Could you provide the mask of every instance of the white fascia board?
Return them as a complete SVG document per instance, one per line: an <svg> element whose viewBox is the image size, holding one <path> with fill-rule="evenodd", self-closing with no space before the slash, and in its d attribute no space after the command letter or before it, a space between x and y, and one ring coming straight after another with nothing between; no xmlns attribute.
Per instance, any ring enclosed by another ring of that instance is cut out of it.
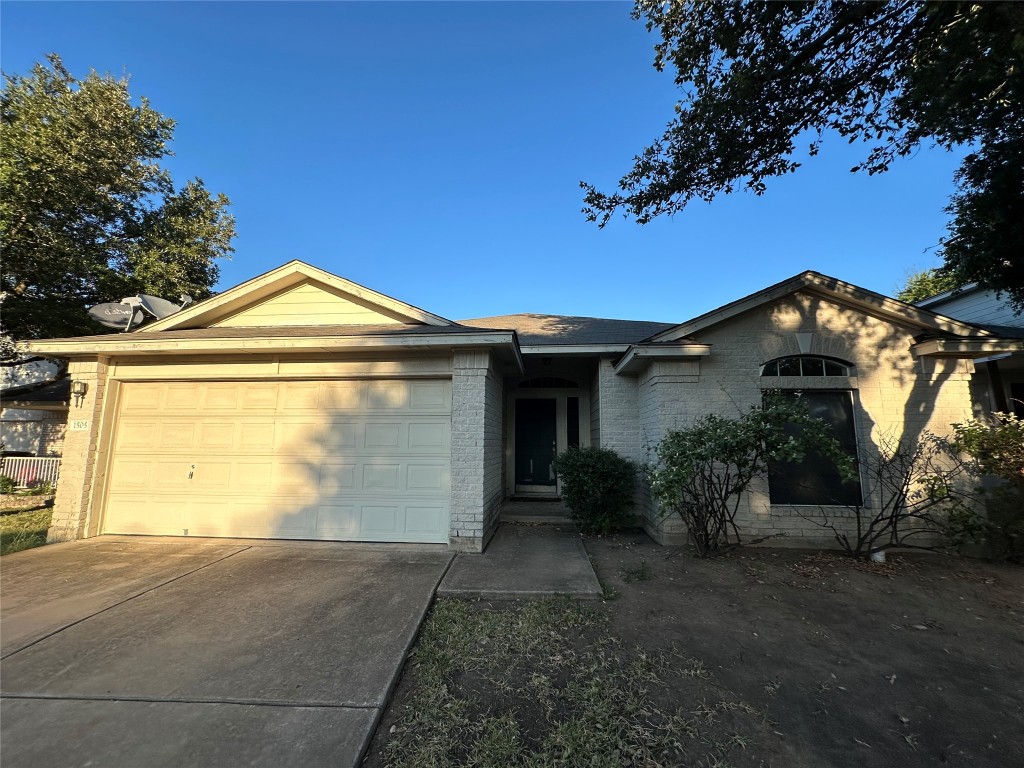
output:
<svg viewBox="0 0 1024 768"><path fill-rule="evenodd" d="M130 334L115 334L88 342L73 340L23 342L20 348L46 357L69 358L117 354L144 354L174 352L197 354L257 353L301 351L336 351L343 350L380 351L422 348L487 347L509 346L521 367L518 349L512 331L480 334L417 334L405 336L270 337L180 338L151 338L141 339Z"/></svg>
<svg viewBox="0 0 1024 768"><path fill-rule="evenodd" d="M521 346L522 354L539 355L590 355L613 354L623 354L630 348L630 344L581 344L573 345L568 344L564 345L531 345Z"/></svg>
<svg viewBox="0 0 1024 768"><path fill-rule="evenodd" d="M640 369L645 362L651 359L681 359L707 356L711 355L711 346L707 344L690 344L681 346L634 346L614 365L614 372L618 374L633 373Z"/></svg>
<svg viewBox="0 0 1024 768"><path fill-rule="evenodd" d="M911 346L911 352L916 357L943 357L972 358L1000 353L1011 353L1024 351L1024 340L1000 339L932 339Z"/></svg>

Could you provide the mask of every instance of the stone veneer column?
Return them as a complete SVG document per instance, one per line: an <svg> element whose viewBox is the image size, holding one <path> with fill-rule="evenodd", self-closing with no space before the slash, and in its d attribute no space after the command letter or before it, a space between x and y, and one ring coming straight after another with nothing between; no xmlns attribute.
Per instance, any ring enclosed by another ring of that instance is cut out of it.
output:
<svg viewBox="0 0 1024 768"><path fill-rule="evenodd" d="M64 438L60 471L51 526L48 535L48 542L68 541L94 535L85 529L92 509L96 487L95 476L104 403L107 386L107 363L105 358L95 358L90 360L76 360L69 364L68 375L71 380L86 382L88 389L82 398L70 397L67 429Z"/></svg>
<svg viewBox="0 0 1024 768"><path fill-rule="evenodd" d="M464 552L481 552L495 530L502 497L501 474L501 380L491 368L491 354L486 350L457 351L453 358L451 463L452 467L451 514L449 547Z"/></svg>

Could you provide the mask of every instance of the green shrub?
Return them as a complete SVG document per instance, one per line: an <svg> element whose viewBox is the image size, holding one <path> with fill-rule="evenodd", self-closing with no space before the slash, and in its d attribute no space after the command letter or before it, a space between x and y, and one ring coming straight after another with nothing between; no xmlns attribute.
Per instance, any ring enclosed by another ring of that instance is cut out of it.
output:
<svg viewBox="0 0 1024 768"><path fill-rule="evenodd" d="M632 507L636 475L636 465L613 451L599 448L571 448L556 457L555 468L562 481L562 497L574 520L583 533L607 534L619 527L629 519Z"/></svg>
<svg viewBox="0 0 1024 768"><path fill-rule="evenodd" d="M15 479L5 475L0 475L0 493L7 494L13 493L17 486Z"/></svg>
<svg viewBox="0 0 1024 768"><path fill-rule="evenodd" d="M982 524L981 538L987 541L996 558L1024 562L1024 421L1011 414L995 413L988 419L974 419L953 425L957 447L969 455L977 462L979 472L1002 481L997 487L983 489L983 498L987 514Z"/></svg>

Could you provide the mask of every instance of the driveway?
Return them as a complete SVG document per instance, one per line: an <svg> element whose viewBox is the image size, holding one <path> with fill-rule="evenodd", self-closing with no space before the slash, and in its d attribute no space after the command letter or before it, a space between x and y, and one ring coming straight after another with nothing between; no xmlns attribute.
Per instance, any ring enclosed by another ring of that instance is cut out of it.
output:
<svg viewBox="0 0 1024 768"><path fill-rule="evenodd" d="M445 547L119 537L103 537L32 550L4 557L0 601L0 647L2 651L2 740L4 768L27 766L340 766L355 765L366 747L435 590L453 557Z"/></svg>

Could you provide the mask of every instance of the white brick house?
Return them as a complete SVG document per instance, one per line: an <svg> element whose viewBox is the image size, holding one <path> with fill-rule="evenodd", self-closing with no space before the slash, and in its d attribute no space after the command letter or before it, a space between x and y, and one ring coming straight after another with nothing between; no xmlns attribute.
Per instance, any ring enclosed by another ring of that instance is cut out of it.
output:
<svg viewBox="0 0 1024 768"><path fill-rule="evenodd" d="M497 526L502 502L512 496L555 497L560 491L551 460L570 446L600 445L642 462L662 434L709 412L732 414L760 400L764 389L812 390L862 448L884 432L949 431L949 424L970 414L972 358L1021 347L1021 341L896 301L810 271L682 324L539 315L514 315L453 322L295 260L197 305L131 333L37 341L26 346L35 354L70 359L69 378L86 383L86 392L71 407L51 539L60 540L108 533L443 543L463 551L482 551ZM818 536L793 511L794 500L767 484L748 493L742 522L749 532L784 530L791 535ZM664 543L680 542L686 532L642 503L643 520L652 537Z"/></svg>

